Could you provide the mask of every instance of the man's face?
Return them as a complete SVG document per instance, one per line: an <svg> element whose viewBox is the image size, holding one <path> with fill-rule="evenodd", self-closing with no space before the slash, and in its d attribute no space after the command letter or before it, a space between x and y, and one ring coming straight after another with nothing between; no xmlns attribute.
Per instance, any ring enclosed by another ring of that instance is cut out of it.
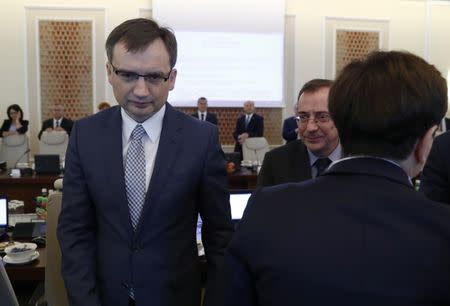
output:
<svg viewBox="0 0 450 306"><path fill-rule="evenodd" d="M339 142L338 133L333 121L330 118L327 122L322 122L318 120L320 113L324 117L329 116L328 109L328 98L329 88L324 87L314 92L304 92L299 99L298 108L298 115L306 115L310 117L306 122L298 121L298 125L299 135L303 142L313 154L319 157L326 157L335 149Z"/></svg>
<svg viewBox="0 0 450 306"><path fill-rule="evenodd" d="M174 88L176 76L176 70L171 70L169 62L169 55L162 41L163 40L157 39L148 46L145 50L136 52L128 52L123 43L119 43L114 46L112 63L107 63L107 69L108 79L113 89L116 100L132 119L138 122L142 122L149 118L159 110L166 103L168 96L168 92ZM140 77L136 79L128 78L134 74L147 75L152 75L153 77L146 78ZM167 81L161 79L168 77Z"/></svg>
<svg viewBox="0 0 450 306"><path fill-rule="evenodd" d="M203 112L201 113L206 112L207 108L207 100L201 99L199 100L198 101L198 111Z"/></svg>
<svg viewBox="0 0 450 306"><path fill-rule="evenodd" d="M243 107L245 115L246 114L250 114L254 112L255 108L253 103L248 101L244 103L244 107Z"/></svg>
<svg viewBox="0 0 450 306"><path fill-rule="evenodd" d="M52 109L54 119L56 119L58 120L62 118L64 114L64 107L61 105L54 105Z"/></svg>

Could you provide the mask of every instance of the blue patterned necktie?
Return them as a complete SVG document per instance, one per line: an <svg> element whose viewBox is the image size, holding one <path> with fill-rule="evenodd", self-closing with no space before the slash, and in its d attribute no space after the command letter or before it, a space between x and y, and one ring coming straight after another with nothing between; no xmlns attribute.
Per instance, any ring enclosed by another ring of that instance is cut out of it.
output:
<svg viewBox="0 0 450 306"><path fill-rule="evenodd" d="M145 156L142 138L146 133L142 125L138 124L131 133L131 141L126 155L125 174L125 181L128 203L133 228L136 229L145 200L146 167Z"/></svg>

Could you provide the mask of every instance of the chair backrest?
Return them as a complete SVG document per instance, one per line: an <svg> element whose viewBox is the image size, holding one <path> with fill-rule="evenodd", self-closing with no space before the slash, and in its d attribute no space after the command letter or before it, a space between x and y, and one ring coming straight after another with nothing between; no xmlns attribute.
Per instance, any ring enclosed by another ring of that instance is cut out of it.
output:
<svg viewBox="0 0 450 306"><path fill-rule="evenodd" d="M50 132L43 132L40 139L39 144L39 154L59 154L61 160L64 160L66 151L68 144L68 134L64 131L54 131Z"/></svg>
<svg viewBox="0 0 450 306"><path fill-rule="evenodd" d="M58 219L61 208L63 179L57 179L54 184L55 192L49 195L49 201L47 207L47 241L46 245L47 263L45 273L45 293L48 306L62 306L69 305L65 287L61 272L61 253L59 243L56 236L56 231Z"/></svg>
<svg viewBox="0 0 450 306"><path fill-rule="evenodd" d="M256 161L262 163L263 160L265 155L269 150L269 145L265 137L252 137L246 139L242 146L243 156L243 160Z"/></svg>
<svg viewBox="0 0 450 306"><path fill-rule="evenodd" d="M1 259L0 260L0 304L3 306L19 306L17 299L11 284L8 276L3 265L3 263Z"/></svg>
<svg viewBox="0 0 450 306"><path fill-rule="evenodd" d="M29 142L27 134L19 134L17 135L12 135L3 137L0 155L0 161L6 161L8 168L15 168L17 163L29 163Z"/></svg>

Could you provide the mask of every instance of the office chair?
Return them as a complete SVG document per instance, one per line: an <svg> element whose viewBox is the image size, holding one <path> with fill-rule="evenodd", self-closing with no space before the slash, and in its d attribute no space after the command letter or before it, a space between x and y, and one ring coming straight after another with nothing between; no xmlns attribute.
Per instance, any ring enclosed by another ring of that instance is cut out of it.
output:
<svg viewBox="0 0 450 306"><path fill-rule="evenodd" d="M50 132L43 132L40 139L39 144L39 154L60 154L60 160L64 160L68 143L68 138L69 140L68 134L64 131L54 131Z"/></svg>
<svg viewBox="0 0 450 306"><path fill-rule="evenodd" d="M265 137L252 137L246 139L242 146L243 156L243 160L256 161L260 164L262 163L265 155L269 150L269 145Z"/></svg>
<svg viewBox="0 0 450 306"><path fill-rule="evenodd" d="M48 306L69 306L66 290L63 279L61 275L61 253L59 243L56 235L56 231L58 219L61 209L62 195L63 179L57 179L54 183L55 192L49 195L49 201L47 207L47 240L46 244L47 262L45 273L45 296Z"/></svg>
<svg viewBox="0 0 450 306"><path fill-rule="evenodd" d="M28 163L29 159L29 142L27 134L20 134L18 135L12 135L4 137L3 138L0 155L0 161L5 161L8 168L16 168L18 163Z"/></svg>

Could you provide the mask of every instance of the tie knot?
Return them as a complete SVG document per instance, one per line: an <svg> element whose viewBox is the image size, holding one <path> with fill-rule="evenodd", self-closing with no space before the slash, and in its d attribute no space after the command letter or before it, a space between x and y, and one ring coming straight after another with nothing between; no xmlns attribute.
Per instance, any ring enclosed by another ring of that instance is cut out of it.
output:
<svg viewBox="0 0 450 306"><path fill-rule="evenodd" d="M314 164L317 170L317 176L321 175L327 168L331 163L331 160L328 158L318 158Z"/></svg>
<svg viewBox="0 0 450 306"><path fill-rule="evenodd" d="M144 135L146 133L145 130L141 124L138 124L133 130L131 134L131 139L134 140L140 140Z"/></svg>

